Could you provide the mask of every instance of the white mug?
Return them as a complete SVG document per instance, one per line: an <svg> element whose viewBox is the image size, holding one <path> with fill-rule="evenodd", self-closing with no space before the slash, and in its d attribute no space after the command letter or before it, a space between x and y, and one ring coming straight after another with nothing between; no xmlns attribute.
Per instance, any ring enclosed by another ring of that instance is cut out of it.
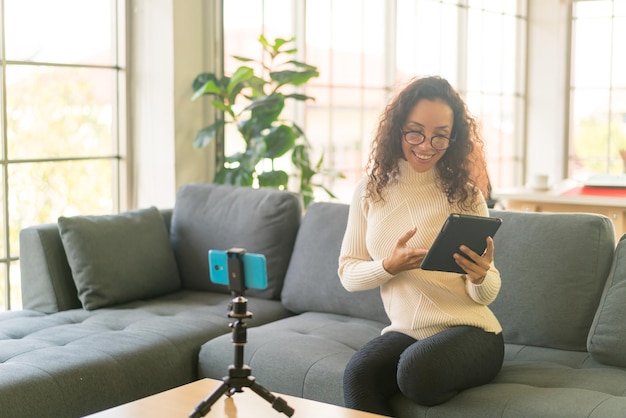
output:
<svg viewBox="0 0 626 418"><path fill-rule="evenodd" d="M539 190L544 190L549 188L549 176L546 174L535 174L533 176L530 184L531 188Z"/></svg>

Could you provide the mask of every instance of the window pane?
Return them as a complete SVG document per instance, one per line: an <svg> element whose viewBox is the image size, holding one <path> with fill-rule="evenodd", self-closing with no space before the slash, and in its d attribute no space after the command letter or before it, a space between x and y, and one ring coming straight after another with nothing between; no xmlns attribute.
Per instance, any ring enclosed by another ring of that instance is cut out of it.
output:
<svg viewBox="0 0 626 418"><path fill-rule="evenodd" d="M579 180L584 180L591 174L607 172L607 160L609 156L608 108L609 100L607 90L579 90L572 93L572 102L574 106L572 120L572 143L570 149L573 154L570 158L572 177Z"/></svg>
<svg viewBox="0 0 626 418"><path fill-rule="evenodd" d="M612 159L610 172L615 173L626 173L626 167L620 156L620 150L626 150L626 88L614 89L611 96L612 101L611 106L612 111L610 121L610 153Z"/></svg>
<svg viewBox="0 0 626 418"><path fill-rule="evenodd" d="M224 72L228 75L232 74L242 63L233 59L232 56L237 55L257 60L261 60L263 52L260 45L257 41L262 31L263 24L262 17L263 3L256 0L232 0L224 3L224 26L231 29L228 34L227 42L224 42ZM245 10L249 13L237 13L241 10Z"/></svg>
<svg viewBox="0 0 626 418"><path fill-rule="evenodd" d="M333 8L331 18L331 38L332 60L331 67L333 84L346 86L361 85L363 81L363 74L362 65L364 53L364 40L362 36L364 32L363 21L363 6L361 0L343 0L333 2ZM346 22L351 22L347 26Z"/></svg>
<svg viewBox="0 0 626 418"><path fill-rule="evenodd" d="M266 37L271 40L278 38L288 39L293 37L294 20L293 0L271 0L271 7L265 7L263 18L264 20L264 32ZM246 8L247 13L241 13L242 9L238 9L236 13L237 18L240 19L242 15L249 13ZM261 31L259 31L256 36L260 35ZM259 3L267 3L256 0Z"/></svg>
<svg viewBox="0 0 626 418"><path fill-rule="evenodd" d="M0 263L0 312L8 310L8 307L5 300L5 295L7 295L7 279L8 275L7 273L8 265L5 263Z"/></svg>
<svg viewBox="0 0 626 418"><path fill-rule="evenodd" d="M570 176L583 181L590 175L597 173L619 174L624 172L624 165L619 151L626 148L626 132L624 118L626 114L626 98L623 92L626 85L626 60L623 53L626 38L625 19L619 15L623 10L623 1L580 1L574 3L574 24L572 53L573 57L572 64L571 124L572 128L571 137Z"/></svg>
<svg viewBox="0 0 626 418"><path fill-rule="evenodd" d="M115 0L4 0L6 58L10 60L82 64L116 64L116 59L114 45L116 29L112 24L115 20Z"/></svg>
<svg viewBox="0 0 626 418"><path fill-rule="evenodd" d="M115 97L115 70L37 66L19 66L7 66L7 119L8 155L10 159L55 157L65 156L110 155L115 151L112 131Z"/></svg>
<svg viewBox="0 0 626 418"><path fill-rule="evenodd" d="M22 310L22 301L21 286L20 284L21 280L20 267L18 261L10 262L10 302L11 310Z"/></svg>
<svg viewBox="0 0 626 418"><path fill-rule="evenodd" d="M4 237L5 237L5 223L4 221L5 211L3 207L3 202L0 202L0 259L3 259L7 257L7 252L6 245ZM0 181L3 181L0 185L0 190L2 193L2 197L6 196L6 193L4 189L4 173L3 166L0 165L1 170L0 171ZM2 299L2 294L0 291L0 299Z"/></svg>
<svg viewBox="0 0 626 418"><path fill-rule="evenodd" d="M79 161L9 164L9 235L11 252L16 256L19 252L19 231L25 227L38 224L56 222L59 216L71 216L81 214L107 214L116 211L114 195L114 170L117 170L117 162L109 160L88 160Z"/></svg>
<svg viewBox="0 0 626 418"><path fill-rule="evenodd" d="M385 25L379 24L381 17L385 15L384 1L377 1L375 2L364 2L364 29L363 31L364 59L362 63L363 79L363 85L373 87L384 87L386 78L385 75L386 66L385 47Z"/></svg>
<svg viewBox="0 0 626 418"><path fill-rule="evenodd" d="M574 1L574 10L573 15L576 17L584 17L588 18L593 17L610 17L612 14L613 4L613 0L604 0L602 1L596 0L592 1Z"/></svg>
<svg viewBox="0 0 626 418"><path fill-rule="evenodd" d="M397 78L401 80L418 75L441 75L454 84L456 80L458 60L458 7L450 5L443 5L437 2L429 1L416 2L412 1L400 0L398 4L397 15Z"/></svg>
<svg viewBox="0 0 626 418"><path fill-rule="evenodd" d="M610 63L611 51L612 25L610 19L581 19L574 20L574 28L573 55L574 59L573 68L573 83L579 87L595 87L608 86L610 82L610 66L606 64Z"/></svg>
<svg viewBox="0 0 626 418"><path fill-rule="evenodd" d="M612 78L613 76L612 84L617 87L626 87L626 54L625 50L626 46L626 18L615 18L614 23L614 30L613 41L614 45L613 50L613 65ZM620 109L626 112L626 102L622 102L619 108Z"/></svg>

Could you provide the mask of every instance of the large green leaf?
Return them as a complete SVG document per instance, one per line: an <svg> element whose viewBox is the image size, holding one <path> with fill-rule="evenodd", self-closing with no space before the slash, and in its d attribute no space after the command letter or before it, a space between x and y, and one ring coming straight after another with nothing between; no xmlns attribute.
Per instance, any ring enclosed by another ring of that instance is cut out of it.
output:
<svg viewBox="0 0 626 418"><path fill-rule="evenodd" d="M232 116L234 119L234 113L231 107L231 106L228 105L219 100L212 100L211 102L212 106L221 111L226 112Z"/></svg>
<svg viewBox="0 0 626 418"><path fill-rule="evenodd" d="M252 100L266 95L264 89L267 82L263 79L257 76L253 76L246 81L246 84L250 87L252 91L252 96L248 99Z"/></svg>
<svg viewBox="0 0 626 418"><path fill-rule="evenodd" d="M302 94L294 93L292 94L285 95L285 98L288 99L294 99L299 101L314 100L316 98Z"/></svg>
<svg viewBox="0 0 626 418"><path fill-rule="evenodd" d="M284 98L285 98L283 94L275 92L271 94L254 100L245 109L254 112L274 115L276 119L283 110L284 106Z"/></svg>
<svg viewBox="0 0 626 418"><path fill-rule="evenodd" d="M250 142L240 161L240 164L250 171L254 171L257 165L264 157L266 150L266 142L261 138L253 138Z"/></svg>
<svg viewBox="0 0 626 418"><path fill-rule="evenodd" d="M264 35L265 34L261 34L258 39L261 44L264 48L271 48L272 46Z"/></svg>
<svg viewBox="0 0 626 418"><path fill-rule="evenodd" d="M288 183L289 179L288 175L285 171L279 170L272 171L268 171L258 174L259 185L262 187L274 187L272 188L286 187Z"/></svg>
<svg viewBox="0 0 626 418"><path fill-rule="evenodd" d="M200 74L193 80L192 85L192 90L195 92L204 88L204 87L208 81L213 81L216 85L218 84L218 80L214 73L205 72Z"/></svg>
<svg viewBox="0 0 626 418"><path fill-rule="evenodd" d="M242 86L246 81L254 76L254 71L248 67L243 66L236 69L235 73L232 75L227 88L226 95L232 98L231 93L236 90L241 91Z"/></svg>
<svg viewBox="0 0 626 418"><path fill-rule="evenodd" d="M232 55L232 59L233 58L241 62L254 62L255 60L250 58L234 55Z"/></svg>
<svg viewBox="0 0 626 418"><path fill-rule="evenodd" d="M290 60L285 64L290 64L303 69L317 72L317 67L303 62L294 60Z"/></svg>
<svg viewBox="0 0 626 418"><path fill-rule="evenodd" d="M225 123L223 120L217 120L215 123L198 131L195 139L193 145L196 148L201 148L205 147L212 142L215 138L221 131Z"/></svg>
<svg viewBox="0 0 626 418"><path fill-rule="evenodd" d="M315 70L296 71L290 70L284 70L282 71L275 71L270 73L270 78L274 81L280 86L284 85L289 84L296 86L302 85L308 82L311 78L319 76L319 72Z"/></svg>
<svg viewBox="0 0 626 418"><path fill-rule="evenodd" d="M295 142L296 136L292 128L286 125L279 125L279 126L271 128L269 133L264 138L265 143L267 148L263 157L272 159L277 158L283 155L293 148Z"/></svg>
<svg viewBox="0 0 626 418"><path fill-rule="evenodd" d="M198 89L194 91L194 93L192 96L192 100L195 100L200 97L204 95L215 94L213 95L221 96L222 91L220 87L216 83L214 80L209 80Z"/></svg>
<svg viewBox="0 0 626 418"><path fill-rule="evenodd" d="M244 138L249 138L261 135L262 132L271 128L278 118L284 107L284 96L278 92L255 100L244 110L250 111L250 118L246 120L240 120L239 130Z"/></svg>
<svg viewBox="0 0 626 418"><path fill-rule="evenodd" d="M214 183L225 184L229 184L239 186L252 186L254 178L252 172L246 170L241 167L233 168L228 168L224 167L219 170L214 179Z"/></svg>

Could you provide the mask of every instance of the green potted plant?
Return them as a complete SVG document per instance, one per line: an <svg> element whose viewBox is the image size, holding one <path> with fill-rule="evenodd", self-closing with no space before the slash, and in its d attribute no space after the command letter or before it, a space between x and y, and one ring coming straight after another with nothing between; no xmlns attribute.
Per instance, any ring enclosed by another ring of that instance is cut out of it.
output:
<svg viewBox="0 0 626 418"><path fill-rule="evenodd" d="M219 77L212 73L200 73L193 82L193 101L202 96L210 96L212 106L219 111L215 123L200 130L195 138L194 146L198 148L205 147L225 132L225 126L230 123L235 126L245 145L242 151L226 156L214 179L218 183L257 187L272 187L287 190L290 176L286 171L275 168L275 160L289 153L298 185L297 193L301 194L306 208L314 199L314 188L321 188L331 197L335 197L332 192L319 183L312 181L315 175L327 175L342 176L322 169L323 155L314 165L311 161L311 146L303 131L294 121L280 118L287 100L306 101L315 99L298 92L297 88L306 84L311 78L319 76L318 68L290 58L298 51L292 45L294 38L286 40L278 38L271 43L261 34L259 41L269 59L267 63L244 57L233 56L243 64L230 76ZM262 75L255 74L255 68L262 71Z"/></svg>

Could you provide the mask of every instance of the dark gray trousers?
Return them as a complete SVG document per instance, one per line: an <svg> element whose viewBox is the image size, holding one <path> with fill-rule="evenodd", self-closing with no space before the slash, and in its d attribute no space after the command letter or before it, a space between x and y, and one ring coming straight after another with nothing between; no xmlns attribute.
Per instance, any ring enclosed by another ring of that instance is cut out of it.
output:
<svg viewBox="0 0 626 418"><path fill-rule="evenodd" d="M504 355L504 343L502 334L489 333L475 327L467 326L454 327L423 340L418 340L397 332L388 332L368 342L356 352L346 367L343 384L345 405L350 408L390 416L394 416L389 401L394 394L400 391L408 398L421 405L430 406L442 403L450 399L462 390L490 382L497 374L501 368Z"/></svg>

